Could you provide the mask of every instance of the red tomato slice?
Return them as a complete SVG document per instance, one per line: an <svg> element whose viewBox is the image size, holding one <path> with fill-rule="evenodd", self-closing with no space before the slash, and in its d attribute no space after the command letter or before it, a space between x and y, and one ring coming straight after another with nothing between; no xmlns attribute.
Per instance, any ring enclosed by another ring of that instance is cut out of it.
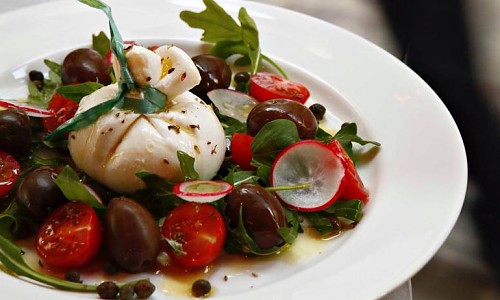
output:
<svg viewBox="0 0 500 300"><path fill-rule="evenodd" d="M361 200L365 203L367 202L369 196L368 192L364 187L364 185L358 174L353 162L348 155L342 146L336 139L331 142L328 145L342 161L344 165L345 171L345 178L344 189L339 199L346 200L357 199Z"/></svg>
<svg viewBox="0 0 500 300"><path fill-rule="evenodd" d="M256 168L250 164L252 157L251 142L253 141L253 137L249 135L241 133L234 133L232 137L230 146L231 158L233 162L240 166L244 170L255 170Z"/></svg>
<svg viewBox="0 0 500 300"><path fill-rule="evenodd" d="M166 217L162 227L162 235L165 240L165 249L173 261L182 266L192 268L203 267L214 261L222 251L226 236L226 230L225 223L221 215L214 206L208 204L204 204L189 202L180 205L170 212Z"/></svg>
<svg viewBox="0 0 500 300"><path fill-rule="evenodd" d="M18 179L20 174L20 166L16 159L12 156L6 152L0 151L0 198L6 196L12 189L14 185Z"/></svg>
<svg viewBox="0 0 500 300"><path fill-rule="evenodd" d="M78 108L78 103L62 96L58 94L54 94L48 105L48 109L54 113L54 117L44 118L42 121L43 125L47 132L51 132L53 131L62 124L74 116Z"/></svg>
<svg viewBox="0 0 500 300"><path fill-rule="evenodd" d="M309 90L303 85L283 78L276 74L261 72L252 75L250 79L249 94L260 102L273 99L281 98L293 100L304 104L310 96Z"/></svg>
<svg viewBox="0 0 500 300"><path fill-rule="evenodd" d="M67 203L59 207L48 216L39 229L36 244L36 250L43 263L49 266L67 269L78 267L86 264L92 260L96 255L100 248L102 240L102 231L97 214L91 206L79 201Z"/></svg>

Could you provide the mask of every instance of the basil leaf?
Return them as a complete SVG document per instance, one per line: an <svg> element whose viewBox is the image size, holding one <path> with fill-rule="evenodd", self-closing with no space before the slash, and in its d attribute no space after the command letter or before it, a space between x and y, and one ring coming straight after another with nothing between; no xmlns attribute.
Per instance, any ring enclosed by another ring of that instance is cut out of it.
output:
<svg viewBox="0 0 500 300"><path fill-rule="evenodd" d="M61 190L67 199L73 201L80 201L85 203L95 208L99 209L103 209L106 207L98 201L95 197L86 187L81 181L77 173L69 166L65 166L63 170L57 177L54 181Z"/></svg>
<svg viewBox="0 0 500 300"><path fill-rule="evenodd" d="M72 85L68 85L62 86L56 89L56 93L60 94L60 95L73 101L78 102L84 97L103 87L103 85L99 83L95 82L88 82L79 84Z"/></svg>
<svg viewBox="0 0 500 300"><path fill-rule="evenodd" d="M258 166L263 165L271 166L278 154L286 147L296 142L300 141L299 135L296 126L292 121L284 119L278 119L271 121L264 125L254 138L251 144L252 154L252 160L251 165L258 167Z"/></svg>
<svg viewBox="0 0 500 300"><path fill-rule="evenodd" d="M248 45L249 50L248 55L252 64L252 68L251 73L253 74L257 72L261 69L261 65L262 61L261 56L261 51L259 47L259 41L258 30L256 25L254 21L248 14L245 8L240 8L238 17L241 25L242 31L242 37L244 44Z"/></svg>
<svg viewBox="0 0 500 300"><path fill-rule="evenodd" d="M187 180L198 180L200 177L196 170L194 169L194 165L195 159L188 154L182 151L177 151L177 156L179 160L181 169L181 171L186 181Z"/></svg>
<svg viewBox="0 0 500 300"><path fill-rule="evenodd" d="M107 58L108 53L110 49L110 41L109 39L105 33L101 31L98 35L92 35L92 48L98 52L103 58Z"/></svg>

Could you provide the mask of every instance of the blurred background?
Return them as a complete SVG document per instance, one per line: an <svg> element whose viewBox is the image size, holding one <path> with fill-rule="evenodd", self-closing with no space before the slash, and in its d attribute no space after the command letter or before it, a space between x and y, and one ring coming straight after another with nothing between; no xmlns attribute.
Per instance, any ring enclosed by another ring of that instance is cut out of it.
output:
<svg viewBox="0 0 500 300"><path fill-rule="evenodd" d="M500 113L500 1L496 0L300 0L248 0L280 6L311 15L342 27L365 38L399 58L420 75L437 92L456 120L465 142L469 166L469 184L462 213L448 239L430 262L412 278L414 300L463 300L500 300L500 198L497 193L500 182L498 174L500 151L498 124ZM41 0L16 0L15 9L42 2ZM14 9L11 1L0 1L0 13Z"/></svg>
<svg viewBox="0 0 500 300"><path fill-rule="evenodd" d="M498 272L500 272L500 198L497 192L499 183L498 168L499 145L498 124L500 117L500 0L372 0L253 0L259 2L280 6L311 15L342 27L367 39L399 58L420 75L437 93L453 115L465 142L469 167L469 183L463 210L451 234L432 260L412 279L413 299L440 300L457 300L466 299L489 300L500 299Z"/></svg>

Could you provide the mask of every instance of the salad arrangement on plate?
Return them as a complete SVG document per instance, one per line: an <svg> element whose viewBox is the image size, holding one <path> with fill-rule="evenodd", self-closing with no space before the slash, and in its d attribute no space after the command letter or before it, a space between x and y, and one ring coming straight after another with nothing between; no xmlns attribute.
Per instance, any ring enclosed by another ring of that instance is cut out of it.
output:
<svg viewBox="0 0 500 300"><path fill-rule="evenodd" d="M362 216L362 209L369 196L356 170L353 143L379 145L358 137L355 123L345 123L333 136L318 126L325 113L324 107L318 104L304 106L310 95L307 87L288 79L286 73L270 58L261 52L256 24L244 8L240 9L237 22L212 0L203 0L207 8L201 12L183 11L180 16L189 26L204 30L202 41L214 44L208 53L190 57L181 49L173 45L139 45L132 41L124 43L107 4L97 0L79 0L85 4L101 10L109 17L110 39L103 33L93 36L92 48L77 49L69 53L61 64L47 60L48 76L36 70L30 71L26 101L0 99L0 193L2 209L0 216L0 261L6 271L66 290L97 292L103 298L147 298L156 289L148 280L120 283L106 281L98 285L80 283L78 269L95 261L99 255L109 260L105 271L144 272L159 263L173 264L187 268L201 268L214 262L223 251L248 256L278 255L289 248L307 225L323 236L334 236L355 226ZM26 263L23 257L24 251L14 242L35 235L33 243L43 269L65 271L65 280L39 271ZM193 283L193 295L199 297L209 294L210 285L206 280ZM245 70L233 74L231 65ZM168 253L168 262L162 261L162 253Z"/></svg>

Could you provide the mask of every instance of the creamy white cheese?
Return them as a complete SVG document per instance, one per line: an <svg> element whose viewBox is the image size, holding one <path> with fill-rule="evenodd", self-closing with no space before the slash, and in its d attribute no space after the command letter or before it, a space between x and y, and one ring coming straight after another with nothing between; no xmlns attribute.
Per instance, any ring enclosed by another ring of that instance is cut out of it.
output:
<svg viewBox="0 0 500 300"><path fill-rule="evenodd" d="M195 168L202 179L210 179L216 174L224 159L226 144L223 128L212 109L188 90L199 82L199 74L191 59L188 60L170 62L180 73L181 77L177 76L178 86L173 79L167 84L160 84L170 99L164 112L149 114L141 114L130 111L123 111L115 107L88 127L70 133L68 146L74 163L90 176L114 191L130 193L145 187L144 183L135 174L140 171L146 171L175 182L183 180L176 151L183 151L195 158ZM117 85L113 84L100 89L82 99L77 114L116 96L118 89ZM148 63L156 59L141 59L141 55L150 56L141 50L135 58L129 62L129 67L134 77L138 72L132 71L136 66L141 66L141 74L153 74L152 68L145 68L143 63L133 63L139 61ZM167 77L176 75L174 70L158 80L148 80L154 85L158 85ZM198 79L188 84L183 83L187 76L196 77L197 73ZM192 68L197 71L193 76ZM183 51L176 47L175 51Z"/></svg>

